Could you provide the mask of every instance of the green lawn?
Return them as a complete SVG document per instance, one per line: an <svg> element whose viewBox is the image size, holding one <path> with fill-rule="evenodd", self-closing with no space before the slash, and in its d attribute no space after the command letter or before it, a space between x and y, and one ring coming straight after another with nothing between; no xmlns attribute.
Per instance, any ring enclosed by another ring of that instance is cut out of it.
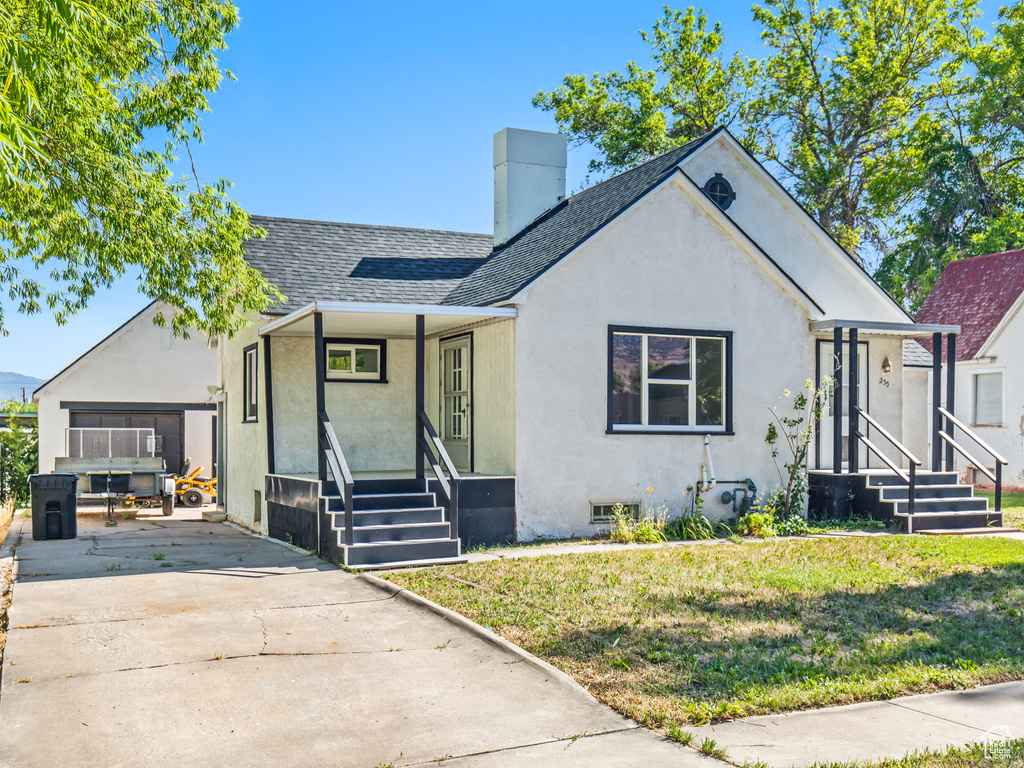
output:
<svg viewBox="0 0 1024 768"><path fill-rule="evenodd" d="M1004 521L1007 526L1014 527L1024 528L1024 493L1004 493L1002 496L1002 509L1004 513ZM987 498L990 504L990 509L993 508L994 500L994 493L976 492L975 496Z"/></svg>
<svg viewBox="0 0 1024 768"><path fill-rule="evenodd" d="M990 768L1021 768L1024 764L1024 740L1018 739L993 747L982 744L975 744L942 752L928 752L912 754L902 758L855 764L858 768L976 768L983 766ZM824 765L811 768L854 768L850 763Z"/></svg>
<svg viewBox="0 0 1024 768"><path fill-rule="evenodd" d="M1024 543L1001 538L888 536L846 539L797 539L502 560L439 569L390 573L386 578L466 615L561 668L618 711L652 727L674 729L689 724L1024 678Z"/></svg>

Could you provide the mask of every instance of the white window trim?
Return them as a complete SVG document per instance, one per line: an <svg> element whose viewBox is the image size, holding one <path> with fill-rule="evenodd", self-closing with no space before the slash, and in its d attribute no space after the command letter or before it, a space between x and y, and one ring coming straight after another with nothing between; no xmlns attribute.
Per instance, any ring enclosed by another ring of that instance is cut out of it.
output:
<svg viewBox="0 0 1024 768"><path fill-rule="evenodd" d="M335 343L331 342L325 344L325 364L327 380L349 380L382 381L382 345L374 343L363 344L353 343ZM335 351L349 351L354 369L357 349L372 349L377 351L377 371L371 372L342 371L329 368L330 352Z"/></svg>
<svg viewBox="0 0 1024 768"><path fill-rule="evenodd" d="M728 341L725 337L666 333L654 331L649 332L631 331L613 331L614 335L641 336L641 424L611 424L611 432L636 432L647 431L655 433L676 432L687 434L691 433L726 432L727 394L725 385L727 374ZM723 425L696 425L697 403L695 387L696 343L697 339L718 341L723 345L722 364L723 398ZM681 379L650 379L648 375L648 340L650 336L686 339L690 340L690 378L685 380ZM688 425L649 425L649 387L651 383L688 387Z"/></svg>
<svg viewBox="0 0 1024 768"><path fill-rule="evenodd" d="M970 393L971 421L971 427L998 428L1005 426L1006 406L1006 376L1003 368L986 368L971 371L970 381L971 387ZM977 376L989 374L1000 374L1000 412L999 421L994 423L980 423L977 418Z"/></svg>
<svg viewBox="0 0 1024 768"><path fill-rule="evenodd" d="M635 519L639 519L642 509L642 503L634 499L629 501L607 501L591 502L590 507L590 524L606 524L614 522L614 517L611 512L611 508L620 504L625 508L628 514L635 507L635 514L630 515ZM609 508L609 514L595 517L595 509L599 507L605 507Z"/></svg>

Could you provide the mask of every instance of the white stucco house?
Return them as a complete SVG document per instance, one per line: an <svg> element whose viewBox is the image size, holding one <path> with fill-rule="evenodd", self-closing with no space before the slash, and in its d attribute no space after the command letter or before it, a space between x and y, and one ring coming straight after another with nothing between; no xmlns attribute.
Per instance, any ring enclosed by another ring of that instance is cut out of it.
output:
<svg viewBox="0 0 1024 768"><path fill-rule="evenodd" d="M905 405L901 371L904 339L958 332L956 326L917 324L724 128L569 197L565 195L566 141L561 135L506 129L494 136L495 232L478 234L256 217L267 238L249 242L246 258L288 297L234 338L220 338L221 503L232 521L304 545L351 566L457 558L462 543L594 534L605 522L612 503L645 501L675 513L688 504L704 465L707 435L718 489L705 495L704 513L720 518L734 509L721 501L722 490L773 489L780 477L764 440L772 407L783 392L838 371L841 381L813 450L811 506L824 514L849 514L882 505L890 517L915 512L909 452L900 446ZM942 466L919 467L916 485L952 486ZM939 527L955 517L934 498L917 505Z"/></svg>
<svg viewBox="0 0 1024 768"><path fill-rule="evenodd" d="M961 326L954 357L956 407L978 435L1008 462L1002 481L1005 486L1024 489L1024 328L1024 249L1020 249L953 261L947 266L917 314L917 321L927 323L954 323ZM957 453L955 466L963 481L991 485L991 479L981 468L993 474L996 467L990 454L980 451L973 454L973 461ZM948 378L950 361L947 349L942 358L942 375Z"/></svg>
<svg viewBox="0 0 1024 768"><path fill-rule="evenodd" d="M173 309L154 301L35 390L33 397L39 408L39 472L53 472L55 458L76 454L83 446L77 431L69 441L69 430L152 430L154 455L163 458L167 472L179 473L186 458L190 458L192 469L202 464L208 472L214 472L216 407L211 394L217 381L217 354L204 334L192 333L189 338L174 337L169 329L153 324L158 311L169 317Z"/></svg>

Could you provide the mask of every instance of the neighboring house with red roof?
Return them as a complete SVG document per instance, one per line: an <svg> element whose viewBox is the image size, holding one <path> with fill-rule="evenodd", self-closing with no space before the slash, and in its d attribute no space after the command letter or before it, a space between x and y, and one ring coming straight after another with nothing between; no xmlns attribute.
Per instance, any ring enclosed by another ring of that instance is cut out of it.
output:
<svg viewBox="0 0 1024 768"><path fill-rule="evenodd" d="M954 261L948 265L916 316L918 323L956 324L962 327L956 345L956 412L976 429L978 435L1009 460L1003 485L1024 487L1024 326L1024 248ZM956 466L966 479L988 482L961 456ZM975 456L984 462L985 452L979 451ZM948 365L947 351L943 349L943 363ZM930 351L929 341L921 344Z"/></svg>

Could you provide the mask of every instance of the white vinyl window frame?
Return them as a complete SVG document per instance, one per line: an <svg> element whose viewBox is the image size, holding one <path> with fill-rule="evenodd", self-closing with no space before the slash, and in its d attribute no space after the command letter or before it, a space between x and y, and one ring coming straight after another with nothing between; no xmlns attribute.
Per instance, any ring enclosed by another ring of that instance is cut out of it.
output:
<svg viewBox="0 0 1024 768"><path fill-rule="evenodd" d="M683 330L610 326L609 331L609 348L608 433L695 434L719 433L732 434L731 389L732 332ZM641 336L641 355L640 410L641 424L615 423L612 411L612 389L613 345L615 335ZM696 367L697 361L696 346L697 340L716 341L722 343L722 425L700 425L696 424L697 408ZM663 337L685 339L690 341L690 371L688 380L649 378L648 343L649 337ZM688 425L650 425L649 390L651 384L664 384L688 388Z"/></svg>
<svg viewBox="0 0 1024 768"><path fill-rule="evenodd" d="M243 422L258 422L258 344L253 344L243 348L243 388L244 392L243 407Z"/></svg>
<svg viewBox="0 0 1024 768"><path fill-rule="evenodd" d="M325 343L325 373L327 381L365 381L380 382L384 380L384 344L377 342L362 343L358 342L338 342L330 341ZM370 371L356 371L356 364L357 356L360 351L372 351L376 354L376 370ZM348 352L349 366L348 370L330 367L332 354L343 354Z"/></svg>
<svg viewBox="0 0 1024 768"><path fill-rule="evenodd" d="M971 406L972 426L989 427L1003 427L1005 411L1005 377L1002 369L992 369L971 372ZM979 378L984 377L993 377L998 376L998 415L984 407L979 408Z"/></svg>

